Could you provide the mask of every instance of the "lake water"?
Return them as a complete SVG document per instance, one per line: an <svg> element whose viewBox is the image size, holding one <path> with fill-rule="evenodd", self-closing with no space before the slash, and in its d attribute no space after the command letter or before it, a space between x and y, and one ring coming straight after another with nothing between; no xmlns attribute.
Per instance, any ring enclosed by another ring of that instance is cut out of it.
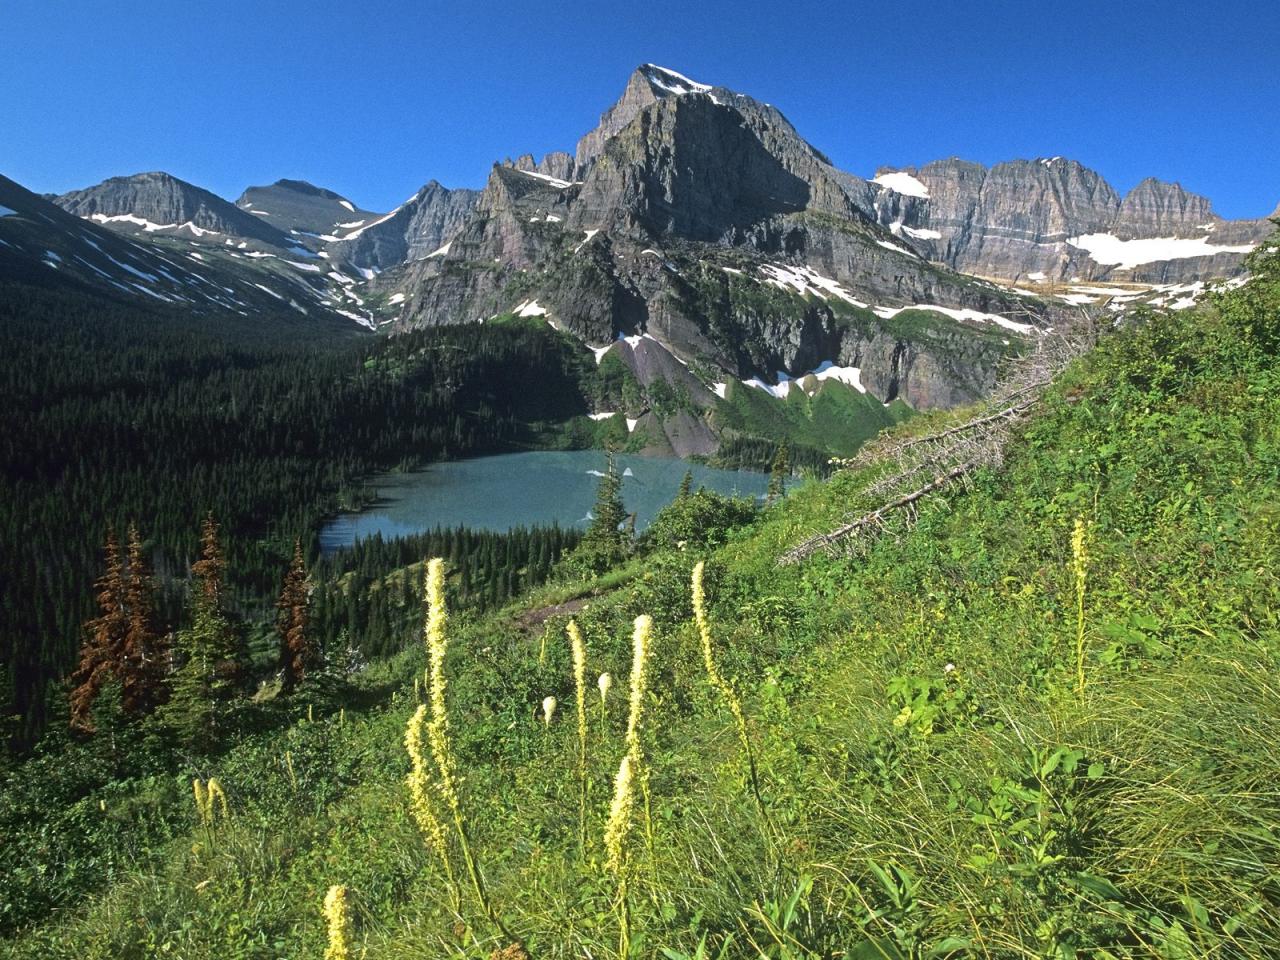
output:
<svg viewBox="0 0 1280 960"><path fill-rule="evenodd" d="M360 512L341 514L327 522L319 534L322 551L333 551L380 532L384 539L455 526L502 531L521 526L550 525L584 528L589 522L600 475L606 466L603 452L597 451L535 451L432 464L423 471L385 475L372 482L379 501ZM767 492L768 476L762 473L716 469L679 460L619 455L616 460L622 476L621 495L627 511L637 512L637 530L643 530L661 508L674 498L686 470L693 472L693 489L703 486L721 493L760 497Z"/></svg>

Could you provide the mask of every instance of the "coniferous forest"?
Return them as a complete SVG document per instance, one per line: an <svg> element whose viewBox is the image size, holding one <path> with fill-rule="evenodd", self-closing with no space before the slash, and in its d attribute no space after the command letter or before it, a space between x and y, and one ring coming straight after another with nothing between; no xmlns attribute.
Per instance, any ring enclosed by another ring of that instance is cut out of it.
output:
<svg viewBox="0 0 1280 960"><path fill-rule="evenodd" d="M324 514L362 501L361 477L380 470L498 449L587 410L583 382L589 371L581 356L544 325L510 324L429 330L389 339L341 335L270 321L207 324L134 305L116 306L71 290L5 283L0 295L0 511L0 700L11 747L30 746L60 707L59 679L73 667L85 622L93 613L93 583L102 573L104 541L134 525L159 585L156 607L161 632L182 627L189 575L203 518L216 517L228 562L227 605L254 618L269 609L298 538L308 559L318 556L314 529ZM461 554L483 551L474 591L498 599L514 589L511 553L532 550L535 563L564 546L563 533L546 541L527 532L523 548L512 548L504 538L453 536ZM385 610L375 601L369 611L358 593L349 603L362 642L374 651L386 647ZM338 615L325 610L321 623L336 636Z"/></svg>

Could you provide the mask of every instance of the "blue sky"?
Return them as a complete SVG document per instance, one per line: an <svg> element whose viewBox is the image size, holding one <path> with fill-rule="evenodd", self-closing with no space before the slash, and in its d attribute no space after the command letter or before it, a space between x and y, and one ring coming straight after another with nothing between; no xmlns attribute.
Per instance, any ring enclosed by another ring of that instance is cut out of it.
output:
<svg viewBox="0 0 1280 960"><path fill-rule="evenodd" d="M618 95L636 64L651 61L778 105L803 135L844 168L869 177L879 165L914 165L953 155L988 163L1018 157L1068 155L1098 170L1122 192L1150 174L1209 196L1224 217L1265 216L1280 200L1280 5L1273 2L941 2L756 2L435 3L406 0L218 0L6 0L0 75L0 171L37 191L60 192L121 174L161 168L234 200L245 186L293 176L329 187L374 210L391 209L432 177L450 186L481 186L495 158L569 149Z"/></svg>

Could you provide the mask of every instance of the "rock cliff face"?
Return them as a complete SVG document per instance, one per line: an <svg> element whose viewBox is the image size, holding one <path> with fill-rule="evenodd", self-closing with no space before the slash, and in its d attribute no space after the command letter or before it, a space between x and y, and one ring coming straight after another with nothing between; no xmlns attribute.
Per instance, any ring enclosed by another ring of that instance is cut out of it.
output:
<svg viewBox="0 0 1280 960"><path fill-rule="evenodd" d="M208 231L228 236L251 239L275 246L287 247L292 243L286 234L210 192L162 172L153 172L109 179L95 186L65 194L54 199L56 204L73 215L101 222L109 222L118 229L130 227L153 232L160 228Z"/></svg>
<svg viewBox="0 0 1280 960"><path fill-rule="evenodd" d="M403 294L402 327L480 319L512 310L545 318L592 344L610 344L620 336L650 334L647 350L664 350L680 362L701 361L738 378L801 374L828 361L867 366L866 380L891 398L931 408L975 399L989 384L1007 339L940 314L933 317L939 330L890 324L874 311L923 303L984 315L1043 321L1047 308L923 259L908 241L880 224L874 203L882 188L840 171L803 139L776 108L647 64L633 73L620 99L579 143L575 158L553 153L538 163L529 155L496 166L472 213L444 252L386 274L373 286Z"/></svg>
<svg viewBox="0 0 1280 960"><path fill-rule="evenodd" d="M448 189L433 179L404 204L386 216L372 219L340 235L340 240L327 248L333 257L345 260L362 269L380 271L404 262L420 260L442 247L462 226L475 207L480 192L467 189Z"/></svg>
<svg viewBox="0 0 1280 960"><path fill-rule="evenodd" d="M923 255L967 273L1017 280L1029 277L1040 279L1127 280L1158 283L1213 279L1237 272L1246 252L1273 229L1266 221L1226 221L1214 214L1209 201L1174 184L1146 179L1122 198L1099 174L1074 161L1055 157L1000 163L990 168L954 158L903 170L882 167L873 182L880 188L871 203L877 221L915 246Z"/></svg>

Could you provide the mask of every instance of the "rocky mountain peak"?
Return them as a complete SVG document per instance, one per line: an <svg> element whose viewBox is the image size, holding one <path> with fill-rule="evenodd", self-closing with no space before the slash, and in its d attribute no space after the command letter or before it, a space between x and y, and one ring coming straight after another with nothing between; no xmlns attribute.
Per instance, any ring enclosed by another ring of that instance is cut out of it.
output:
<svg viewBox="0 0 1280 960"><path fill-rule="evenodd" d="M294 179L283 178L276 181L272 186L293 191L301 194L333 200L341 200L346 198L330 190L316 186L307 181Z"/></svg>
<svg viewBox="0 0 1280 960"><path fill-rule="evenodd" d="M378 214L358 207L340 194L302 180L281 179L268 186L254 186L247 188L236 202L237 207L284 232L316 240L364 225L377 218Z"/></svg>
<svg viewBox="0 0 1280 960"><path fill-rule="evenodd" d="M1120 224L1116 234L1123 237L1151 236L1162 231L1169 236L1201 235L1207 226L1219 219L1213 212L1208 199L1187 191L1178 183L1169 183L1148 177L1134 187L1124 198L1119 209Z"/></svg>
<svg viewBox="0 0 1280 960"><path fill-rule="evenodd" d="M660 88L656 88L647 75L644 67L639 67L630 77L619 100L601 115L600 121L596 128L585 135L577 145L575 153L575 166L582 171L601 153L606 143L636 118L642 110L660 98Z"/></svg>
<svg viewBox="0 0 1280 960"><path fill-rule="evenodd" d="M713 86L697 82L673 70L647 63L637 68L636 75L644 79L650 86L655 96L660 97L693 93L711 93Z"/></svg>
<svg viewBox="0 0 1280 960"><path fill-rule="evenodd" d="M376 272L402 263L420 260L439 250L458 230L475 208L481 191L447 188L433 178L403 204L385 216L370 215L365 222L343 233L341 241L329 245L334 257L342 258L359 268Z"/></svg>
<svg viewBox="0 0 1280 960"><path fill-rule="evenodd" d="M156 171L109 179L97 185L56 197L55 203L74 215L126 229L137 228L150 231L183 227L252 239L278 246L288 246L288 238L278 229L210 192L162 171Z"/></svg>

